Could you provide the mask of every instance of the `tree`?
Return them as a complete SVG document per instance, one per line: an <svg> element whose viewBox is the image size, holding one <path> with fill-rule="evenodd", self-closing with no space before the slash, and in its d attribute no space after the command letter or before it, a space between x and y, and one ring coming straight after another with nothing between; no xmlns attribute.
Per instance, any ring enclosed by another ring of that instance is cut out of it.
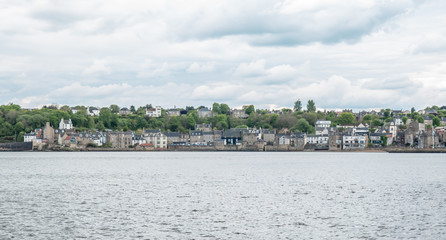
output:
<svg viewBox="0 0 446 240"><path fill-rule="evenodd" d="M433 124L433 126L436 127L440 125L441 123L440 118L436 117L434 117L432 118Z"/></svg>
<svg viewBox="0 0 446 240"><path fill-rule="evenodd" d="M315 102L312 100L308 100L307 107L307 111L310 112L315 112L316 110Z"/></svg>
<svg viewBox="0 0 446 240"><path fill-rule="evenodd" d="M106 128L110 128L112 127L111 123L112 113L110 109L108 108L101 108L100 111L98 120L101 121L105 127Z"/></svg>
<svg viewBox="0 0 446 240"><path fill-rule="evenodd" d="M17 140L17 134L18 134L24 130L24 126L22 122L17 122L14 126L14 130L16 137L16 142Z"/></svg>
<svg viewBox="0 0 446 240"><path fill-rule="evenodd" d="M302 118L300 119L299 119L293 128L291 128L292 131L296 131L296 130L300 132L307 133L312 133L314 131L314 127L309 124L308 121Z"/></svg>
<svg viewBox="0 0 446 240"><path fill-rule="evenodd" d="M411 110L411 114L412 114L416 111L414 107L412 107Z"/></svg>
<svg viewBox="0 0 446 240"><path fill-rule="evenodd" d="M229 125L228 124L227 115L223 114L221 114L217 115L214 119L215 123L215 126L219 129L227 129Z"/></svg>
<svg viewBox="0 0 446 240"><path fill-rule="evenodd" d="M71 114L72 112L71 108L67 105L65 105L61 107L60 110L68 113Z"/></svg>
<svg viewBox="0 0 446 240"><path fill-rule="evenodd" d="M298 99L294 104L294 111L302 111L302 103L300 99Z"/></svg>
<svg viewBox="0 0 446 240"><path fill-rule="evenodd" d="M97 129L100 131L104 131L105 129L105 127L102 121L99 121L96 125Z"/></svg>
<svg viewBox="0 0 446 240"><path fill-rule="evenodd" d="M223 114L228 114L230 109L228 105L223 103L221 103L220 106L220 113Z"/></svg>
<svg viewBox="0 0 446 240"><path fill-rule="evenodd" d="M195 129L195 126L196 122L194 117L193 114L188 114L187 117L187 122L186 127L189 129L193 129L191 130Z"/></svg>
<svg viewBox="0 0 446 240"><path fill-rule="evenodd" d="M219 104L215 102L214 104L213 102L212 111L218 114L222 113L220 111L220 104Z"/></svg>
<svg viewBox="0 0 446 240"><path fill-rule="evenodd" d="M130 110L134 115L136 112L135 106L132 105L130 106Z"/></svg>
<svg viewBox="0 0 446 240"><path fill-rule="evenodd" d="M424 123L424 118L421 116L420 115L417 119L418 122L420 123Z"/></svg>
<svg viewBox="0 0 446 240"><path fill-rule="evenodd" d="M341 125L350 125L355 123L355 118L353 114L349 112L344 112L340 114L337 119L337 123Z"/></svg>
<svg viewBox="0 0 446 240"><path fill-rule="evenodd" d="M286 114L286 113L290 113L293 111L291 109L287 108L283 108L281 111Z"/></svg>
<svg viewBox="0 0 446 240"><path fill-rule="evenodd" d="M387 136L380 136L381 142L382 142L382 146L385 147L387 144Z"/></svg>
<svg viewBox="0 0 446 240"><path fill-rule="evenodd" d="M245 113L249 115L253 112L255 112L255 110L254 105L250 105L245 108Z"/></svg>
<svg viewBox="0 0 446 240"><path fill-rule="evenodd" d="M174 116L170 118L167 125L168 125L168 129L173 132L175 132L182 126L177 116Z"/></svg>
<svg viewBox="0 0 446 240"><path fill-rule="evenodd" d="M316 113L312 112L305 112L307 113L303 113L302 116L310 125L315 126L315 124L318 118Z"/></svg>
<svg viewBox="0 0 446 240"><path fill-rule="evenodd" d="M372 122L372 126L371 127L381 126L383 124L381 120L379 119L374 119Z"/></svg>
<svg viewBox="0 0 446 240"><path fill-rule="evenodd" d="M405 125L408 119L405 115L403 118L402 116L402 120Z"/></svg>
<svg viewBox="0 0 446 240"><path fill-rule="evenodd" d="M118 105L114 104L112 104L111 106L110 104L110 109L112 113L119 113L120 109Z"/></svg>
<svg viewBox="0 0 446 240"><path fill-rule="evenodd" d="M386 119L390 117L390 109L386 109L384 112L384 118Z"/></svg>

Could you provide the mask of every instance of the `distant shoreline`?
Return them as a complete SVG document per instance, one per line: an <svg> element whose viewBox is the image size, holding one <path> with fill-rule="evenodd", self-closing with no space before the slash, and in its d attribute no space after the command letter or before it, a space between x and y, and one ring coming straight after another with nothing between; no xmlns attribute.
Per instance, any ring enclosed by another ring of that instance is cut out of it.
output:
<svg viewBox="0 0 446 240"><path fill-rule="evenodd" d="M332 150L334 151L326 150L298 150L294 151L284 150L264 151L248 150L227 150L205 149L162 149L148 150L126 149L114 149L108 148L104 149L96 148L87 148L85 149L78 149L44 150L12 150L0 149L0 152L304 152L309 153L313 152L326 153L446 153L446 149L375 149L353 150Z"/></svg>

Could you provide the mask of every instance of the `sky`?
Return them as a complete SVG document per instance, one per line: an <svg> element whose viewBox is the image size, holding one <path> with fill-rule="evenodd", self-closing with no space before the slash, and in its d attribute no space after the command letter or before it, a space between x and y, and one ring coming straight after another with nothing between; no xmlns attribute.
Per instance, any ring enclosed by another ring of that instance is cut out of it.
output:
<svg viewBox="0 0 446 240"><path fill-rule="evenodd" d="M446 0L284 0L280 1L258 0L202 0L186 1L174 0L126 1L110 0L106 1L90 0L63 1L57 0L0 0L0 104L14 103L26 107L37 107L49 104L97 106L142 106L148 104L159 105L166 108L204 105L210 107L214 102L225 103L234 108L249 104L265 109L291 107L298 98L305 104L312 98L319 109L407 109L446 105Z"/></svg>

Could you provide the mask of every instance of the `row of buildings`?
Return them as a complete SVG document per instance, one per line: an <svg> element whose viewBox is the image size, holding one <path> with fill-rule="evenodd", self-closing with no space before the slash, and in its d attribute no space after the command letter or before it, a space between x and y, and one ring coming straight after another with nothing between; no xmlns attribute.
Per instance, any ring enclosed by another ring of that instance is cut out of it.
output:
<svg viewBox="0 0 446 240"><path fill-rule="evenodd" d="M203 147L224 149L236 146L240 149L264 150L268 149L285 150L360 150L367 148L377 148L389 146L421 148L440 148L445 147L446 140L444 126L433 129L426 129L426 123L412 122L403 130L393 121L372 132L367 124L332 127L330 121L322 120L317 121L315 125L315 134L292 133L286 129L279 131L267 129L247 128L235 128L224 130L214 130L210 124L196 124L195 130L191 130L187 133L173 132L163 132L159 130L145 129L139 134L130 131L122 132L109 130L102 132L76 132L70 119L68 120L60 119L59 128L53 128L48 122L43 129L35 129L32 133L25 134L24 142L32 142L37 145L50 144L73 148L82 148L86 146L106 146L112 148L122 149L133 147L144 149L175 149L199 147Z"/></svg>

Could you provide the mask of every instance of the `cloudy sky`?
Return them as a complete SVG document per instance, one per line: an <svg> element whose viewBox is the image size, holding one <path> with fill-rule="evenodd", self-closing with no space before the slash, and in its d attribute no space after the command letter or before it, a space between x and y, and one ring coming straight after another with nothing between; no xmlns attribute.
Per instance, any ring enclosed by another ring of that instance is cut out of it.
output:
<svg viewBox="0 0 446 240"><path fill-rule="evenodd" d="M44 0L0 0L0 104L13 102L29 108L51 103L77 105L108 106L113 103L122 106L153 104L167 108L204 105L211 106L213 102L228 103L232 108L253 103L257 108L292 107L295 100L314 99L318 108L337 109L347 108L366 109L390 107L396 109L422 108L433 105L446 106L446 1L442 0L248 0L196 0L192 1L174 0L134 0L120 1L78 0L74 1Z"/></svg>

